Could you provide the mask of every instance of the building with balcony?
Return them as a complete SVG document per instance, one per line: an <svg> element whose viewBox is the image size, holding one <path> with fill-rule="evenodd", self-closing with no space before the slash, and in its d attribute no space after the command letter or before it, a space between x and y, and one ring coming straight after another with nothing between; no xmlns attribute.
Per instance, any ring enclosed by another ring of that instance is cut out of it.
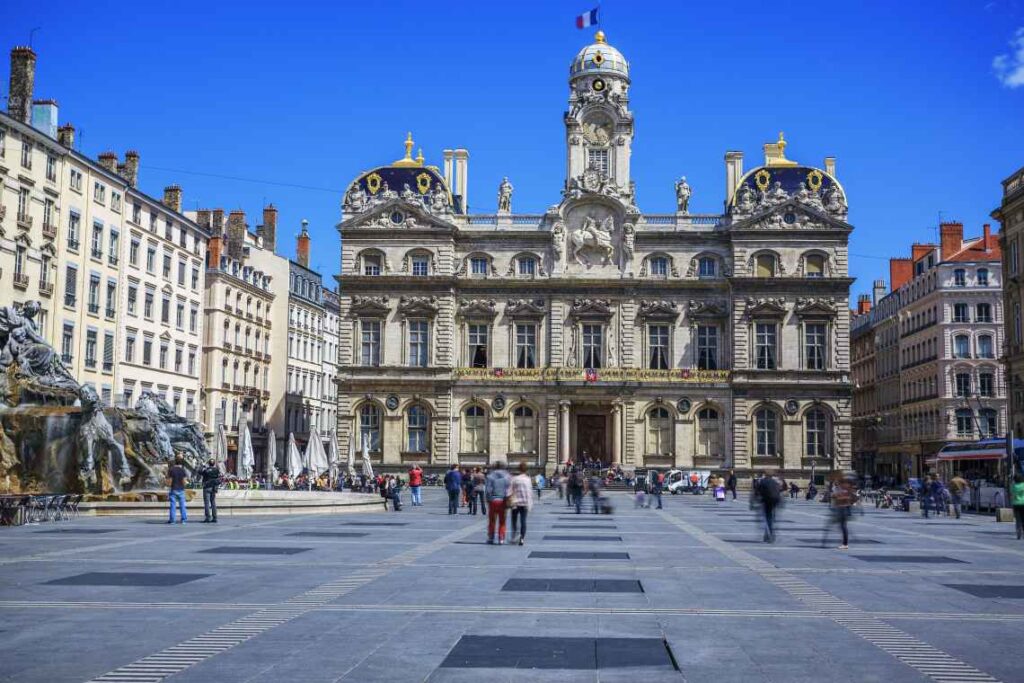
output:
<svg viewBox="0 0 1024 683"><path fill-rule="evenodd" d="M568 108L563 117L567 164L564 187L552 189L556 203L542 213L515 213L512 208L512 185L506 178L498 189L496 212L469 213L467 150L444 150L443 171L414 156L411 135L403 158L360 174L346 191L341 222L339 421L342 450L351 442L389 470L417 462L436 468L510 460L549 470L566 461L587 458L630 466L734 468L743 476L771 469L797 479L850 465L849 294L847 201L831 157L819 168L789 160L783 137L764 146L764 163L744 173L741 152L727 152L724 213L696 214L689 212L690 189L683 178L675 184L678 211L666 215L641 211L630 171L635 116L629 107L630 66L600 32L570 63Z"/></svg>
<svg viewBox="0 0 1024 683"><path fill-rule="evenodd" d="M325 397L327 390L325 383L325 347L323 287L321 275L309 267L311 241L307 228L307 222L303 220L300 234L297 238L296 260L289 262L287 355L286 376L285 432L294 434L300 448L304 448L309 439L326 434L328 427Z"/></svg>
<svg viewBox="0 0 1024 683"><path fill-rule="evenodd" d="M1000 222L1000 239L1003 261L1003 305L1006 312L1004 333L1006 341L1003 354L1008 392L1010 422L1015 438L1021 438L1024 433L1024 314L1022 310L1024 306L1024 272L1021 260L1024 247L1024 166L1003 181L1001 206L994 211L991 216Z"/></svg>

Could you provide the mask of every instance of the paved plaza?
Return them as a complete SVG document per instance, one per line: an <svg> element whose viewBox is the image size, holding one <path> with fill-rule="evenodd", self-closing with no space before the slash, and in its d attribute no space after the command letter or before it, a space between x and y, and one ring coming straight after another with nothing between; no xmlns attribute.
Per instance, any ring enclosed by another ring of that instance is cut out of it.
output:
<svg viewBox="0 0 1024 683"><path fill-rule="evenodd" d="M977 517L931 519L873 508L854 518L850 550L819 546L827 509L819 503L794 502L782 510L777 544L766 545L745 500L717 504L707 497L664 496L665 510L635 509L627 494L613 494L614 515L571 514L555 496L547 493L530 515L526 546L486 546L483 517L447 516L443 492L433 489L425 493L425 506L396 513L223 518L219 525L169 526L157 519L125 518L82 519L0 530L0 680L13 682L272 681L328 682L581 681L955 681L1024 680L1020 643L1024 633L1024 543L1014 540L1012 526Z"/></svg>

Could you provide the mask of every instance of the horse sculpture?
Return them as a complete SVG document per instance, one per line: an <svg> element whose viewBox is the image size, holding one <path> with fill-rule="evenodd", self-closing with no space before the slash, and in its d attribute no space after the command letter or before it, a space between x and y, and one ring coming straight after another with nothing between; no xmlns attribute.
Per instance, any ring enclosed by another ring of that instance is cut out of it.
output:
<svg viewBox="0 0 1024 683"><path fill-rule="evenodd" d="M93 385L82 385L79 391L82 421L78 431L78 451L80 455L79 472L80 479L86 488L94 487L103 490L103 474L111 462L117 468L118 482L122 487L131 481L132 474L122 445L115 439L113 429L103 413L103 405ZM97 466L97 455L102 455Z"/></svg>
<svg viewBox="0 0 1024 683"><path fill-rule="evenodd" d="M602 265L610 263L614 250L611 239L612 232L614 228L614 220L612 216L607 217L600 225L595 218L588 216L581 227L570 235L571 254L574 260L581 265L586 265L580 257L580 252L588 249L598 251L602 257Z"/></svg>

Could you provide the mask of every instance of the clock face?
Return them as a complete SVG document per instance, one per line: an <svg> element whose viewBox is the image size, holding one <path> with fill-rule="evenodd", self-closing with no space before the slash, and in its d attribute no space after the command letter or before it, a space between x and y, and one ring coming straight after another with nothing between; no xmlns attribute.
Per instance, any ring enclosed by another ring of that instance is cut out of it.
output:
<svg viewBox="0 0 1024 683"><path fill-rule="evenodd" d="M592 89L596 92L601 92L606 89L606 84L602 79L598 78L593 81L591 85Z"/></svg>
<svg viewBox="0 0 1024 683"><path fill-rule="evenodd" d="M386 407L390 410L396 410L399 405L399 400L398 396L394 395L389 395L386 400Z"/></svg>
<svg viewBox="0 0 1024 683"><path fill-rule="evenodd" d="M390 218L391 222L397 225L402 223L404 219L404 215L399 211L395 211L391 213Z"/></svg>

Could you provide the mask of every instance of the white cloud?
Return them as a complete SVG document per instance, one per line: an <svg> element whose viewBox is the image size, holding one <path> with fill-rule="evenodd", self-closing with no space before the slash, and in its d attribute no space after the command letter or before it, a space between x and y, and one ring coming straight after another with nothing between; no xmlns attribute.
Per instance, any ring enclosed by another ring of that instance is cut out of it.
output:
<svg viewBox="0 0 1024 683"><path fill-rule="evenodd" d="M999 55L993 59L993 67L997 77L1005 87L1014 88L1024 86L1024 26L1017 29L1010 43L1011 51L1006 54Z"/></svg>

